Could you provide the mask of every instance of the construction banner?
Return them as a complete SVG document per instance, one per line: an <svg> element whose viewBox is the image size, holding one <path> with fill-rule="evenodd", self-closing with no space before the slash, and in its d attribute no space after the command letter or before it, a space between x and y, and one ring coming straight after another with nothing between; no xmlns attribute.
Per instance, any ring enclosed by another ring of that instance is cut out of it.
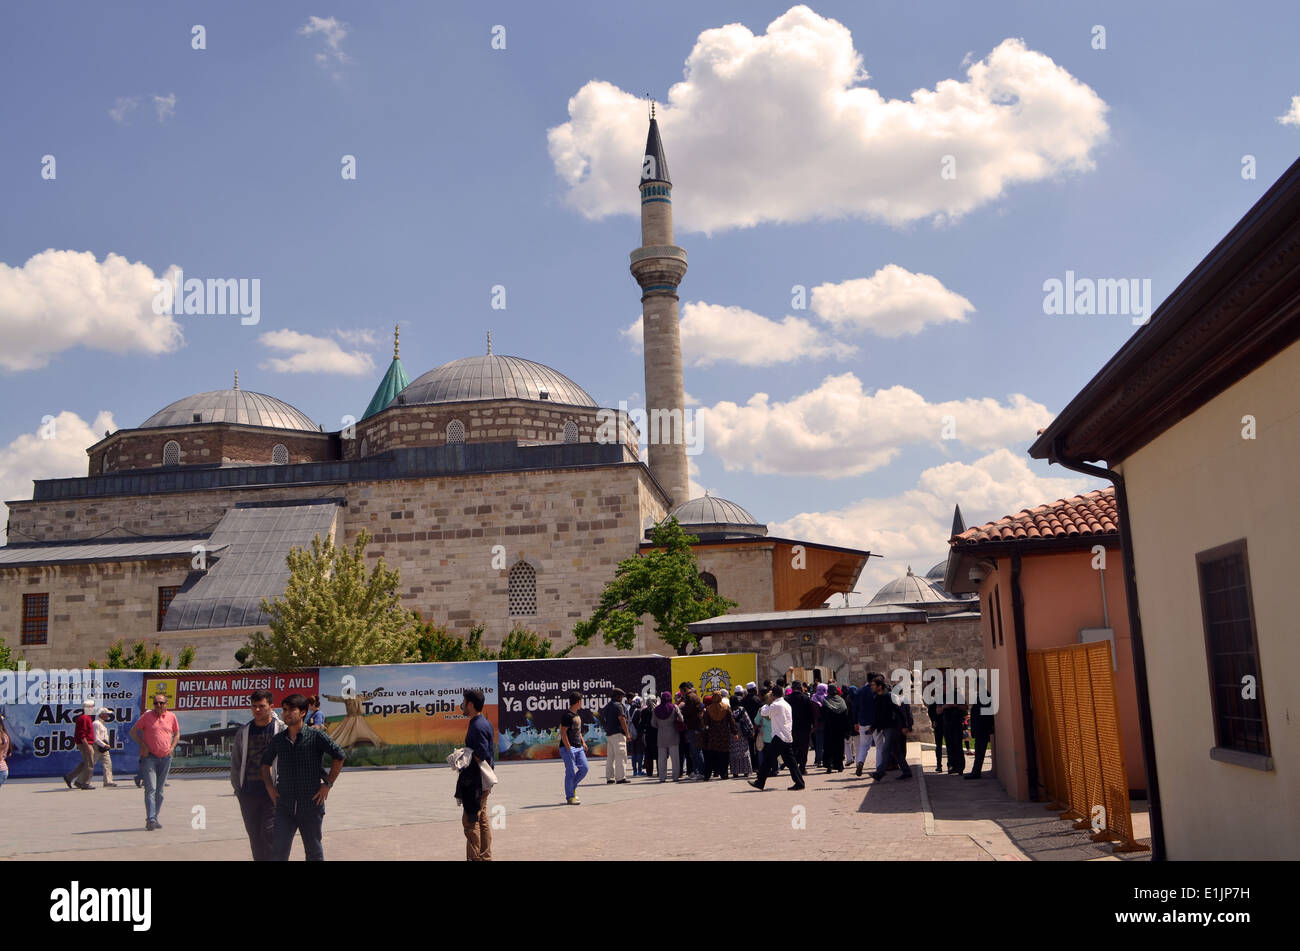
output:
<svg viewBox="0 0 1300 951"><path fill-rule="evenodd" d="M75 740L75 718L83 713L83 702L88 699L95 702L95 712L102 708L110 710L111 716L107 723L112 764L117 773L132 774L137 768L139 748L129 737L130 727L139 714L142 674L136 671L102 670L94 672L99 679L72 680L58 676L61 672L32 671L0 672L0 710L13 747L8 769L12 778L66 775L83 761Z"/></svg>
<svg viewBox="0 0 1300 951"><path fill-rule="evenodd" d="M486 698L483 714L496 729L498 718L498 690L497 661L435 664L410 664L320 668L320 698L328 732L347 754L346 766L371 766L445 762L448 754L464 745L468 720L459 711L465 689L480 689Z"/></svg>
<svg viewBox="0 0 1300 951"><path fill-rule="evenodd" d="M691 681L702 699L717 689L730 695L737 685L743 686L749 682L756 681L757 667L757 656L752 653L705 654L671 658L671 688L675 694L680 683Z"/></svg>
<svg viewBox="0 0 1300 951"><path fill-rule="evenodd" d="M613 688L621 688L629 699L636 695L657 700L658 690L669 689L669 659L660 657L637 657L633 658L574 658L522 661L502 661L497 665L501 692L499 756L503 760L559 758L559 716L570 707L567 695L572 689L583 693L581 716L589 756L606 756L606 734L598 714L611 701Z"/></svg>

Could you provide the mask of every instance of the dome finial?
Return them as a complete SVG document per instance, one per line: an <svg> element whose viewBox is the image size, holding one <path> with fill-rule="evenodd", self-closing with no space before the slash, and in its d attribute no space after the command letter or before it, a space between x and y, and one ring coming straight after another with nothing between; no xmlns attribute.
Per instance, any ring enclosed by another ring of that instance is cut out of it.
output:
<svg viewBox="0 0 1300 951"><path fill-rule="evenodd" d="M490 330L486 331L487 345L487 355L490 356L492 355L492 334Z"/></svg>
<svg viewBox="0 0 1300 951"><path fill-rule="evenodd" d="M399 359L399 346L400 324L395 324L394 333L394 360Z"/></svg>
<svg viewBox="0 0 1300 951"><path fill-rule="evenodd" d="M238 372L237 368L234 372L234 390L239 390L239 381Z"/></svg>

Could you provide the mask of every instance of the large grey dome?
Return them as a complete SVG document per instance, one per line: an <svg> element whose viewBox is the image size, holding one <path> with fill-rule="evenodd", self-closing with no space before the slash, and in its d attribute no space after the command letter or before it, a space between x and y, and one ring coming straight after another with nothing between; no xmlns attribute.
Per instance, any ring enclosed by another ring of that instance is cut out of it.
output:
<svg viewBox="0 0 1300 951"><path fill-rule="evenodd" d="M885 584L870 601L868 605L894 605L940 603L950 600L922 577L915 576L909 567L906 575Z"/></svg>
<svg viewBox="0 0 1300 951"><path fill-rule="evenodd" d="M203 392L186 397L167 406L147 419L139 428L149 428L220 422L294 430L318 431L318 426L302 412L288 404L269 395L238 389L228 389Z"/></svg>
<svg viewBox="0 0 1300 951"><path fill-rule="evenodd" d="M729 500L705 495L685 502L673 509L670 514L675 517L685 530L691 534L715 533L767 535L767 527L759 522L743 507Z"/></svg>
<svg viewBox="0 0 1300 951"><path fill-rule="evenodd" d="M414 405L486 400L517 399L540 401L544 399L553 403L597 408L596 402L579 386L563 374L543 365L514 356L486 355L455 360L431 370L417 378L401 391L389 406L401 403Z"/></svg>

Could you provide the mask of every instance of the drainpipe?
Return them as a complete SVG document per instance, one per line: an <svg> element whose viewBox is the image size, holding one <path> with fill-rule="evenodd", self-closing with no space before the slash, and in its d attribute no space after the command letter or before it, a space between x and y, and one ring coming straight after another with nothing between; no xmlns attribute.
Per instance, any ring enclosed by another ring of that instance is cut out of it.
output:
<svg viewBox="0 0 1300 951"><path fill-rule="evenodd" d="M1038 801L1038 775L1036 741L1030 695L1024 617L1024 602L1020 581L1020 575L1022 567L1020 550L1018 546L1012 550L1010 579L1013 614L1013 634L1015 645L1018 674L1021 686L1021 713L1024 729L1028 787L1031 801Z"/></svg>
<svg viewBox="0 0 1300 951"><path fill-rule="evenodd" d="M1115 486L1124 572L1124 579L1133 657L1141 743L1143 752L1151 830L1153 861L1166 861L1165 844L1151 713L1145 651L1139 607L1129 509L1124 477L1114 470L1067 458L1060 451L1062 437L1058 435L1052 445L1051 460L1067 469L1110 481Z"/></svg>

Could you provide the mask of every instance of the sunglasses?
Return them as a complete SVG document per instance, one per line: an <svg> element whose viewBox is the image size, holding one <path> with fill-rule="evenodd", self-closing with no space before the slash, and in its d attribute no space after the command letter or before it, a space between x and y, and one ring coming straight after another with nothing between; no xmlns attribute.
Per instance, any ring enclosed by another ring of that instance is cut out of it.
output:
<svg viewBox="0 0 1300 951"><path fill-rule="evenodd" d="M153 706L160 707L166 707L166 701L155 701Z"/></svg>

